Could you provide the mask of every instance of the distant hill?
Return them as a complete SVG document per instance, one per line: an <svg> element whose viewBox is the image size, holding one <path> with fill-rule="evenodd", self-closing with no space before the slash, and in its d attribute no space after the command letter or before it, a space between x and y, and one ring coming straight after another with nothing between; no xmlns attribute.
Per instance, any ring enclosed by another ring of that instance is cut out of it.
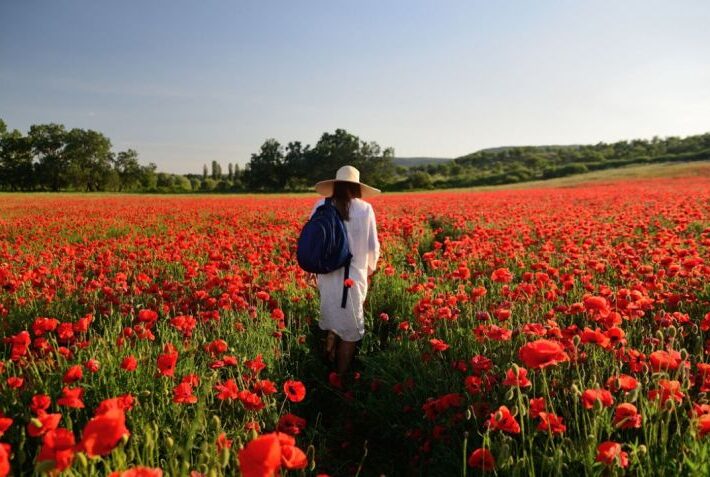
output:
<svg viewBox="0 0 710 477"><path fill-rule="evenodd" d="M393 163L398 166L402 166L409 167L426 165L433 164L435 165L452 161L452 158L445 158L423 157L397 157L399 158L394 158Z"/></svg>
<svg viewBox="0 0 710 477"><path fill-rule="evenodd" d="M451 160L423 162L416 165L411 161L405 175L389 186L389 190L464 187L518 183L562 177L594 171L600 171L634 165L703 161L710 160L710 133L684 137L642 139L585 145L506 146L483 149Z"/></svg>

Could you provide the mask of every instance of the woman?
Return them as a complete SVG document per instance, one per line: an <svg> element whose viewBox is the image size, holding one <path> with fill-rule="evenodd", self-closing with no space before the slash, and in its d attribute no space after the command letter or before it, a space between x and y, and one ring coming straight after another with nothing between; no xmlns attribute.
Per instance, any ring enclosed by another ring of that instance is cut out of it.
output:
<svg viewBox="0 0 710 477"><path fill-rule="evenodd" d="M327 333L325 351L329 360L336 363L336 372L342 376L349 368L357 345L364 335L364 317L363 306L368 286L367 277L375 272L380 250L374 213L371 205L360 199L378 194L380 190L359 182L359 171L351 166L343 166L337 171L335 180L321 181L315 185L316 192L325 197L331 197L344 222L352 256L349 273L352 284L349 289L345 308L340 307L344 282L344 267L327 274L316 275L320 297L320 311L319 328ZM321 198L314 206L311 216L319 206L326 200Z"/></svg>

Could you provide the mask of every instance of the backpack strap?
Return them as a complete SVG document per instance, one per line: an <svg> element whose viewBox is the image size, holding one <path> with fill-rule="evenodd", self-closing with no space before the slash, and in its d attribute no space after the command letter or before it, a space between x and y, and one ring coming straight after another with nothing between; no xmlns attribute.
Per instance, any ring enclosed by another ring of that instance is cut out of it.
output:
<svg viewBox="0 0 710 477"><path fill-rule="evenodd" d="M348 295L348 288L345 284L345 279L346 281L349 277L349 272L351 260L352 257L349 257L344 267L344 280L342 297L341 302L341 308L345 308L346 306L347 299Z"/></svg>

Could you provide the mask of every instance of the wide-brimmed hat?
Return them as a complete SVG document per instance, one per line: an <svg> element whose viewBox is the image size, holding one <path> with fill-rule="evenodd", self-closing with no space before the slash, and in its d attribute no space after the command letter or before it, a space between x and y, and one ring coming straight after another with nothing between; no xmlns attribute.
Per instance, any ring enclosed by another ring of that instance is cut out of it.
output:
<svg viewBox="0 0 710 477"><path fill-rule="evenodd" d="M336 179L320 181L315 185L315 189L320 195L328 197L332 196L333 192L333 184L336 182L346 182L360 185L361 197L366 198L381 193L379 189L372 187L360 182L360 173L355 167L347 165L337 170Z"/></svg>

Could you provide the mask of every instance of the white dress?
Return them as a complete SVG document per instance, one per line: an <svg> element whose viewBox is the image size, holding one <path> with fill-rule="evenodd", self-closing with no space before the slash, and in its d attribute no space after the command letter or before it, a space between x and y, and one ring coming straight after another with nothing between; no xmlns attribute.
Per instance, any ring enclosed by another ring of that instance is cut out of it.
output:
<svg viewBox="0 0 710 477"><path fill-rule="evenodd" d="M345 341L358 341L364 336L364 316L363 305L368 289L367 276L375 271L380 252L380 246L378 238L374 212L370 204L356 197L351 201L348 220L344 222L352 255L349 276L354 282L348 293L346 307L341 309L341 304L344 281L344 267L327 274L317 274L317 280L320 297L320 312L319 327L323 330L331 330ZM315 205L311 213L311 217L318 206L322 205L326 199L320 199Z"/></svg>

